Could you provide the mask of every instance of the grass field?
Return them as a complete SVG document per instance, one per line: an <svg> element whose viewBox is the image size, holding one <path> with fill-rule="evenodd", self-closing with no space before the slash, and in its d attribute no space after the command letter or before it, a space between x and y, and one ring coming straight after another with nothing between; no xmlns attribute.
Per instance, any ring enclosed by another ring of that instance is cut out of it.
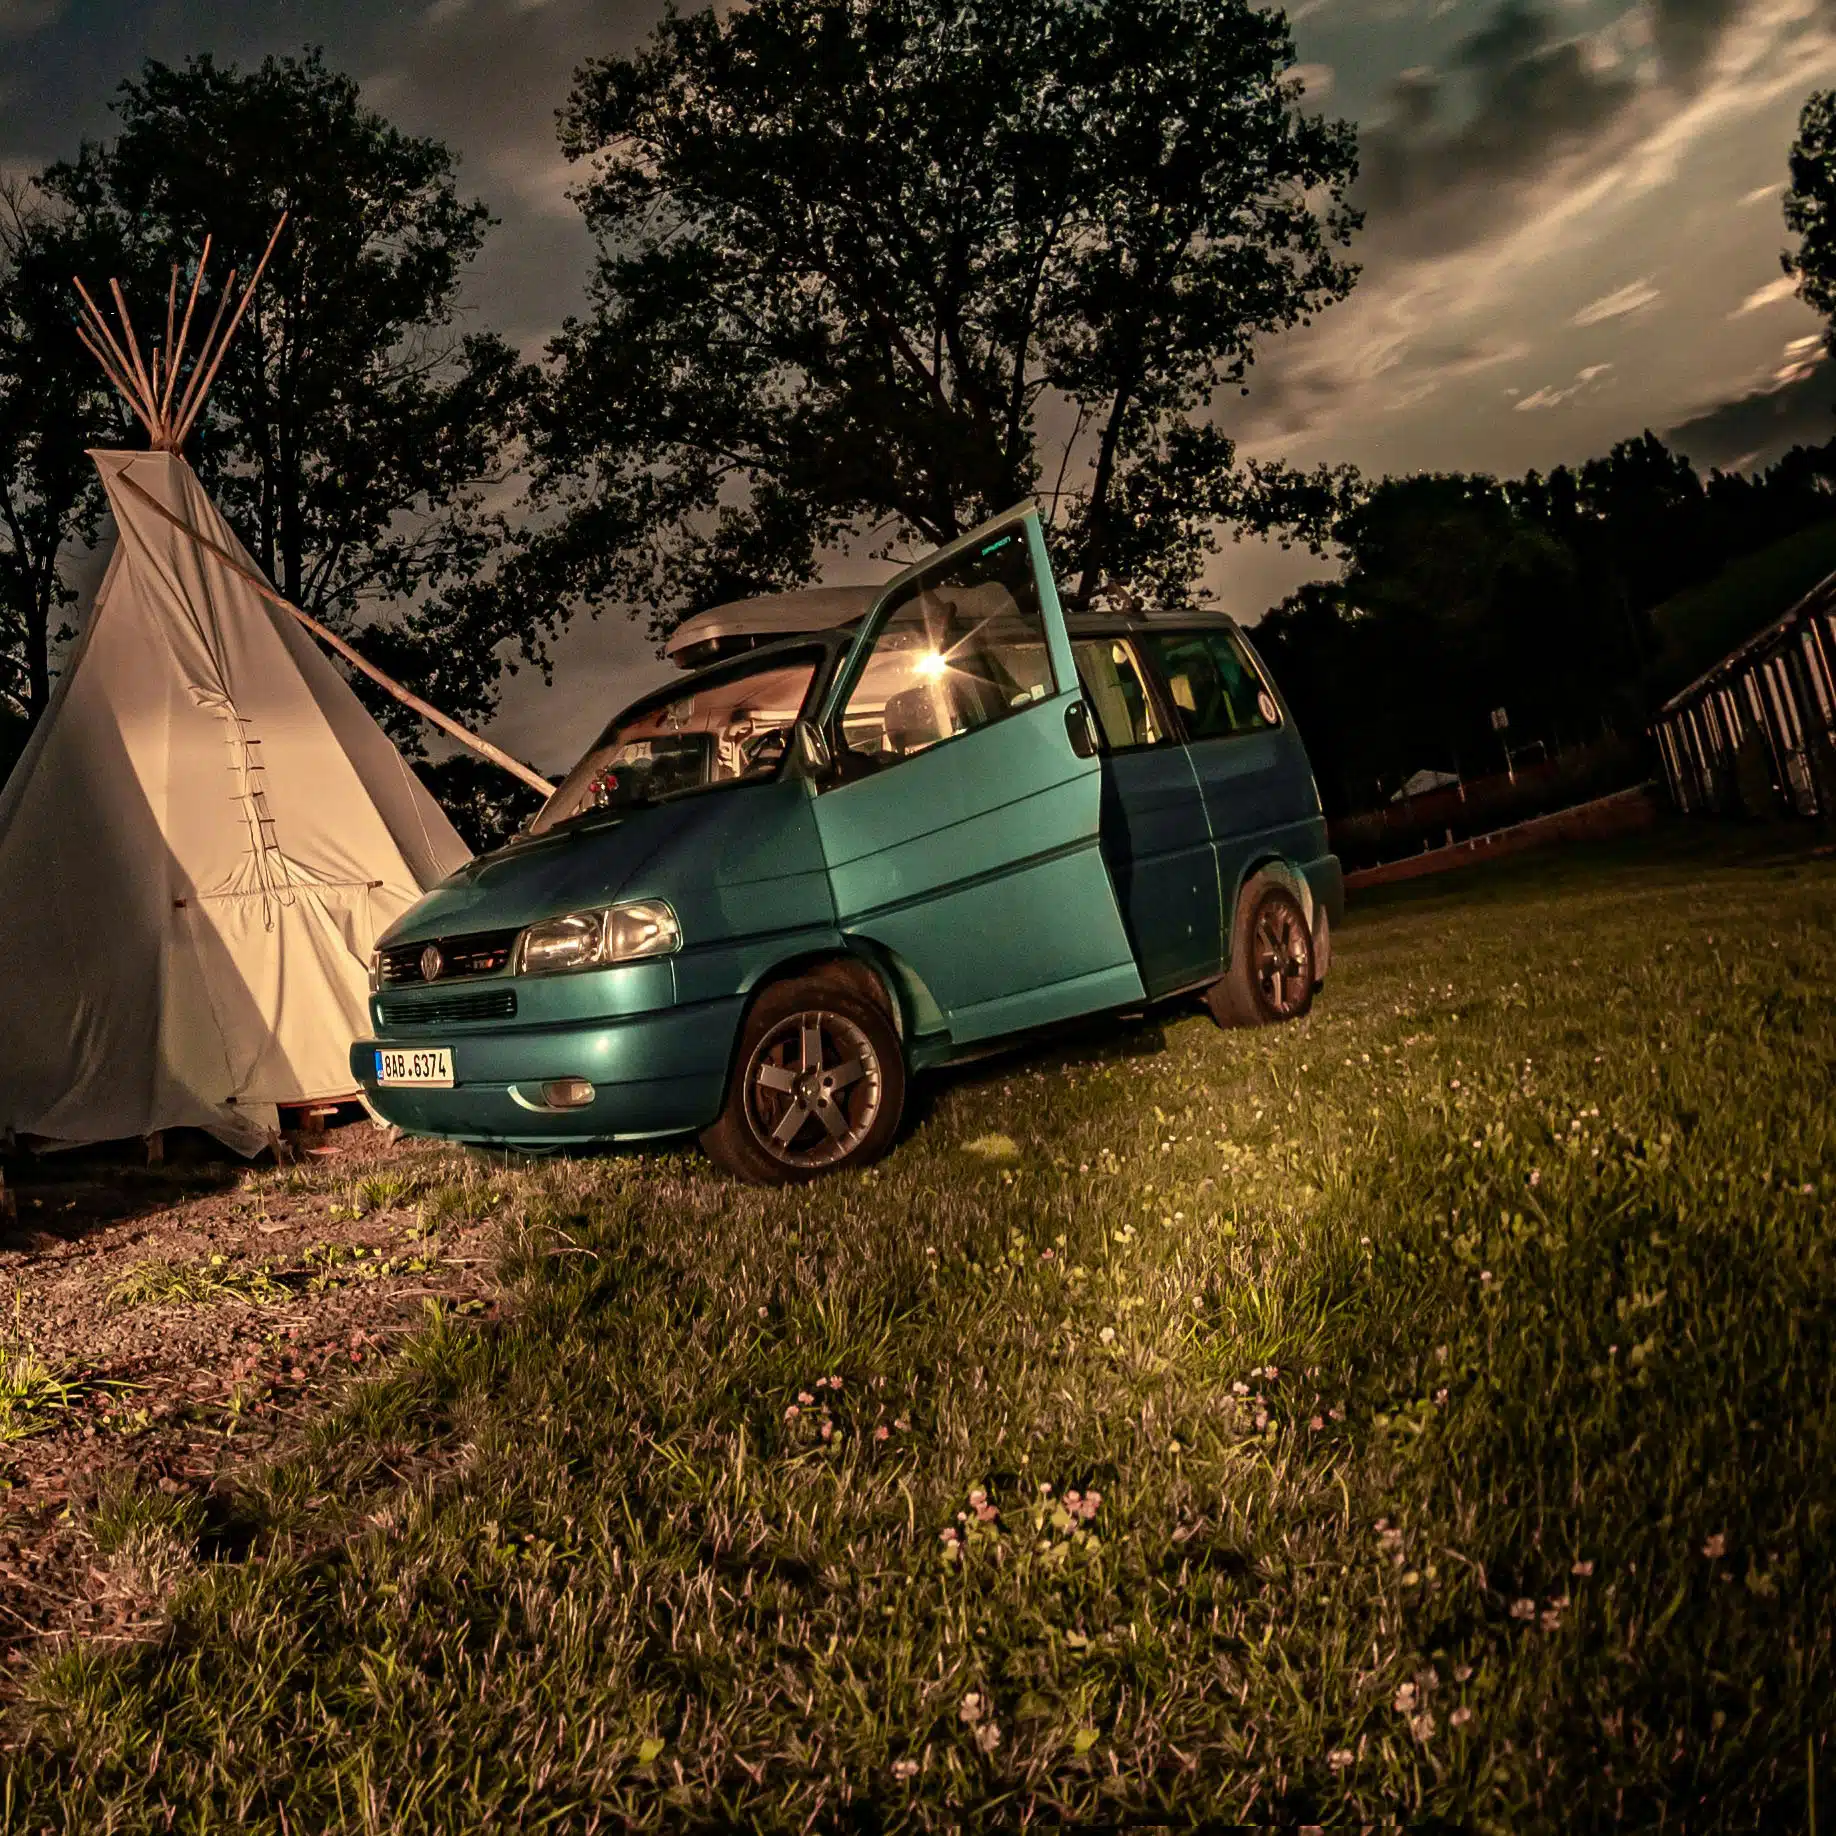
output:
<svg viewBox="0 0 1836 1836"><path fill-rule="evenodd" d="M939 1085L911 1137L878 1172L773 1196L733 1186L690 1153L516 1166L428 1149L407 1158L429 1203L502 1202L511 1315L490 1328L440 1318L287 1462L208 1504L111 1499L98 1538L158 1540L177 1581L168 1630L153 1645L69 1648L33 1671L12 1711L0 1829L282 1831L1021 1828L1151 1821L1474 1829L1808 1828L1810 1770L1836 1804L1829 1721L1836 1594L1835 1338L1836 866L1678 836L1399 887L1353 913L1328 992L1306 1023L1232 1035L1185 1011L978 1068Z"/></svg>

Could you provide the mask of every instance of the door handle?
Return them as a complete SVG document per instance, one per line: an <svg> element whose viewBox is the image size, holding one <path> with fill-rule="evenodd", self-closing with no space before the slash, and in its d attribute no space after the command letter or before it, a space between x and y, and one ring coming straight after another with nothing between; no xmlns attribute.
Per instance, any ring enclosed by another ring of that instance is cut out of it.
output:
<svg viewBox="0 0 1836 1836"><path fill-rule="evenodd" d="M1071 702L1066 710L1065 718L1068 737L1074 753L1077 757L1086 759L1094 756L1098 750L1096 736L1089 708L1082 700Z"/></svg>

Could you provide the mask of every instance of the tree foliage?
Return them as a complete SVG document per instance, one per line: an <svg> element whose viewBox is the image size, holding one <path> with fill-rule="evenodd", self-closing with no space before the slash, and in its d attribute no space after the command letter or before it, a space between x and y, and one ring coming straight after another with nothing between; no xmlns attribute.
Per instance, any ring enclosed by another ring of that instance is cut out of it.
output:
<svg viewBox="0 0 1836 1836"><path fill-rule="evenodd" d="M125 412L74 334L68 292L71 267L110 250L84 244L77 228L62 221L33 189L17 183L0 191L0 776L47 703L52 683L51 656L63 619L78 598L69 563L97 537L103 497L86 448L118 439Z"/></svg>
<svg viewBox="0 0 1836 1836"><path fill-rule="evenodd" d="M1799 279L1799 295L1829 322L1836 317L1836 90L1818 90L1809 97L1801 110L1798 134L1789 154L1790 184L1784 199L1785 226L1800 239L1797 248L1782 255L1783 270ZM1826 331L1826 342L1836 351L1836 333Z"/></svg>
<svg viewBox="0 0 1836 1836"><path fill-rule="evenodd" d="M484 205L460 197L452 154L438 141L407 136L362 103L356 84L311 53L240 71L201 55L178 68L151 61L118 92L119 133L46 172L41 185L68 225L118 250L142 335L163 329L171 263L188 272L208 233L213 239L211 273L220 285L232 263L247 276L284 210L289 223L188 446L188 454L251 552L290 599L336 627L351 631L387 603L419 605L365 633L365 648L438 702L465 713L490 707L495 691L494 631L477 631L478 600L465 590L487 572L509 532L485 506L484 489L507 473L507 436L529 377L501 338L459 329L459 288L489 226ZM380 710L412 745L419 729L391 703Z"/></svg>
<svg viewBox="0 0 1836 1836"><path fill-rule="evenodd" d="M1255 631L1301 721L1329 809L1339 814L1375 806L1423 767L1481 775L1503 765L1490 710L1507 709L1512 745L1539 740L1552 750L1610 729L1632 739L1643 733L1653 699L1678 685L1661 677L1666 661L1653 610L1735 558L1830 516L1836 507L1836 445L1795 449L1760 477L1698 472L1648 431L1581 465L1504 481L1481 475L1429 474L1384 479L1338 521L1335 533L1347 556L1342 579L1306 585L1265 618Z"/></svg>
<svg viewBox="0 0 1836 1836"><path fill-rule="evenodd" d="M1112 581L1175 600L1189 594L1220 522L1321 533L1335 500L1333 479L1244 467L1209 415L1214 396L1245 382L1259 342L1344 296L1356 274L1342 254L1358 219L1345 198L1356 167L1351 126L1300 114L1285 21L1236 0L762 0L753 6L667 16L643 51L584 66L562 117L563 147L590 172L580 197L599 250L589 312L554 345L555 383L533 424L542 502L564 513L535 546L540 587L637 603L663 627L699 604L811 577L816 549L866 529L881 547L941 541L1033 493L1051 509L1060 572L1078 604Z"/></svg>

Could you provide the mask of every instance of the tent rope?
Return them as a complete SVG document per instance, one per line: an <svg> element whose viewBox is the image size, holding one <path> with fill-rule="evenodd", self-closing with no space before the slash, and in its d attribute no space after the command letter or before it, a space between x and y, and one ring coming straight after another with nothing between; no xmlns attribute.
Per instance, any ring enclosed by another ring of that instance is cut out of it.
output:
<svg viewBox="0 0 1836 1836"><path fill-rule="evenodd" d="M310 632L407 707L469 749L513 775L545 797L553 795L554 784L490 742L468 730L366 660L342 638L287 599L261 575L238 560L228 549L193 528L123 471L118 481L170 524L275 605L291 614Z"/></svg>

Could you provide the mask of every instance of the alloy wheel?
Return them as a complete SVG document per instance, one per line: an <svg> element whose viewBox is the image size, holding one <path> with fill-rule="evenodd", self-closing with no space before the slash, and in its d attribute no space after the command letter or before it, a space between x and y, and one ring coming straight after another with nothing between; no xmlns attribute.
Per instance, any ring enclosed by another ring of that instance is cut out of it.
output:
<svg viewBox="0 0 1836 1836"><path fill-rule="evenodd" d="M747 1119L758 1142L780 1164L799 1171L825 1167L844 1160L860 1146L879 1116L884 1095L882 1070L877 1052L865 1031L846 1015L813 1009L787 1016L761 1038L748 1064L744 1084Z"/></svg>
<svg viewBox="0 0 1836 1836"><path fill-rule="evenodd" d="M1312 973L1311 946L1303 918L1297 907L1286 898L1268 898L1256 915L1252 946L1254 970L1262 998L1274 1015L1287 1019L1302 1010L1311 991Z"/></svg>

